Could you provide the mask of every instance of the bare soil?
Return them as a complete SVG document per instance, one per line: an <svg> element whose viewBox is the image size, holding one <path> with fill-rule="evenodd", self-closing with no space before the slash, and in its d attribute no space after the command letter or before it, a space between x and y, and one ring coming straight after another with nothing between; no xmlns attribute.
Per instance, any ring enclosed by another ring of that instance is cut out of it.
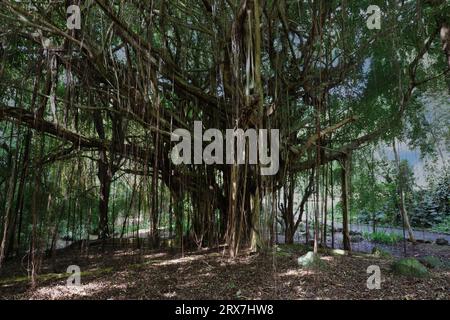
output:
<svg viewBox="0 0 450 320"><path fill-rule="evenodd" d="M26 269L21 260L8 262L0 278L0 299L441 299L450 300L450 272L447 268L430 270L430 276L422 279L413 279L395 275L390 270L391 259L379 258L365 254L344 255L322 254L322 259L325 263L323 268L305 270L297 267L297 258L309 249L300 245L282 246L277 250L252 255L244 250L234 261L225 255L222 248L189 252L183 255L179 252L123 249L102 251L98 248L91 248L88 254L81 255L78 250L64 250L59 252L55 260L47 259L43 260L37 288L31 291ZM369 275L366 271L369 265L378 265L381 270L381 290L369 290L366 285ZM68 265L78 265L81 269L81 287L66 287L67 276L66 272Z"/></svg>

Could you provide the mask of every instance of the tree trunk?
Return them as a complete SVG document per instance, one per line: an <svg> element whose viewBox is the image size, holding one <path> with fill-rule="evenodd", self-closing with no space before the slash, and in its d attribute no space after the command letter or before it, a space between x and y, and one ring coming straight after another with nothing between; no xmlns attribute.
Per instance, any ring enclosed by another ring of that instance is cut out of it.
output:
<svg viewBox="0 0 450 320"><path fill-rule="evenodd" d="M254 10L254 50L255 59L254 66L254 74L256 94L258 95L258 108L257 112L258 116L257 121L260 128L263 126L263 112L264 94L262 86L261 73L261 42L260 17L261 13L259 0L253 0ZM251 250L255 252L262 243L260 238L261 236L259 228L259 221L261 213L260 203L261 191L261 178L257 176L256 179L256 188L252 213L252 221L251 244ZM258 171L255 175L259 175L259 166L256 166Z"/></svg>
<svg viewBox="0 0 450 320"><path fill-rule="evenodd" d="M351 245L349 233L349 195L348 197L349 189L349 185L350 163L350 156L346 155L343 159L343 163L341 173L341 187L342 207L343 229L343 240L344 250L351 251Z"/></svg>
<svg viewBox="0 0 450 320"><path fill-rule="evenodd" d="M183 244L183 196L180 194L174 192L172 193L173 201L173 208L175 219L175 230L176 234L175 237L176 241L175 242L176 246L181 248Z"/></svg>
<svg viewBox="0 0 450 320"><path fill-rule="evenodd" d="M19 254L21 241L21 233L23 216L23 212L25 191L25 185L26 179L28 172L29 161L31 140L32 140L32 131L28 128L25 138L25 144L23 156L22 166L20 174L18 189L18 193L15 210L16 221L14 223L18 225L17 229L17 241L16 254ZM14 231L11 239L11 244L15 243L14 242ZM11 246L14 247L14 245Z"/></svg>
<svg viewBox="0 0 450 320"><path fill-rule="evenodd" d="M109 237L108 216L108 209L110 192L111 182L111 174L107 163L105 151L100 151L100 159L98 162L98 175L100 183L100 190L99 213L99 238L103 240L107 239Z"/></svg>
<svg viewBox="0 0 450 320"><path fill-rule="evenodd" d="M99 239L105 240L109 237L108 218L108 210L110 191L111 183L113 174L108 159L106 150L102 147L99 151L98 170L98 176L100 183L99 215ZM105 132L103 122L103 118L101 112L97 111L93 113L94 124L98 135L100 139L105 140Z"/></svg>
<svg viewBox="0 0 450 320"><path fill-rule="evenodd" d="M238 254L239 241L238 238L239 238L238 233L240 233L240 210L238 206L238 201L239 193L238 195L239 172L237 165L232 165L231 169L229 188L230 188L229 197L228 201L229 201L228 211L227 232L227 243L230 256L233 258Z"/></svg>
<svg viewBox="0 0 450 320"><path fill-rule="evenodd" d="M393 143L393 148L395 160L398 172L398 186L399 204L399 208L403 223L408 233L410 241L415 244L416 242L413 231L410 224L408 214L406 209L405 200L403 181L404 179L402 171L400 164L400 159L394 138Z"/></svg>
<svg viewBox="0 0 450 320"><path fill-rule="evenodd" d="M12 205L14 197L14 193L16 184L16 166L17 150L16 155L12 155L10 163L12 170L9 181L8 185L8 189L7 193L5 211L4 216L3 233L2 240L0 246L0 271L5 258L5 254L7 250L9 230L10 223L11 217Z"/></svg>

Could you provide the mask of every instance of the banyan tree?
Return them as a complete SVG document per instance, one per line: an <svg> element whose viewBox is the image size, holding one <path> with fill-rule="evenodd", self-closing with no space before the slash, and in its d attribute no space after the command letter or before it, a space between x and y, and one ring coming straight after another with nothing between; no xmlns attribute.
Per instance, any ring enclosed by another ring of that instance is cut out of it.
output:
<svg viewBox="0 0 450 320"><path fill-rule="evenodd" d="M73 229L72 238L83 239L95 232L102 239L123 236L129 223L146 223L150 245L158 246L163 239L174 237L176 246L195 245L202 247L226 243L230 256L235 256L243 245L255 250L268 247L275 242L281 225L287 242L292 242L300 221L310 212L308 223L316 251L321 239L326 239L326 197L341 195L345 248L349 250L348 220L351 159L354 151L380 139L393 140L407 120L421 108L418 98L431 85L448 86L450 61L449 8L447 1L362 1L218 0L184 1L180 0L110 1L105 0L21 1L2 0L0 8L0 101L2 180L2 240L0 260L25 248L37 253L53 241L64 228ZM195 121L201 121L203 130L214 128L224 132L228 129L279 129L279 169L275 175L260 175L261 164L249 164L249 152L245 152L245 164L173 164L171 134L178 128L193 133ZM80 28L68 28L68 20L75 13L66 11L72 4L79 7ZM373 17L367 8L377 4L379 17ZM368 19L380 19L380 28L370 26ZM329 188L330 183L341 186L335 190Z"/></svg>

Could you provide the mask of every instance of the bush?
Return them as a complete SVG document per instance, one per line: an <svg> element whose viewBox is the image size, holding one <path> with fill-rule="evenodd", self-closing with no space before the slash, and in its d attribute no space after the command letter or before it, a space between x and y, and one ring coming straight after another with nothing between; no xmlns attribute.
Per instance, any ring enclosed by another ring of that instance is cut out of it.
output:
<svg viewBox="0 0 450 320"><path fill-rule="evenodd" d="M434 256L427 256L420 259L420 262L429 268L439 268L443 266L443 264L439 258Z"/></svg>
<svg viewBox="0 0 450 320"><path fill-rule="evenodd" d="M446 233L450 233L450 216L448 216L440 223L434 226L433 226L432 230L437 232Z"/></svg>
<svg viewBox="0 0 450 320"><path fill-rule="evenodd" d="M450 232L450 177L448 174L443 176L437 181L437 185L432 189L422 191L416 194L415 204L410 216L412 225L424 228L437 228L437 231Z"/></svg>
<svg viewBox="0 0 450 320"><path fill-rule="evenodd" d="M428 271L426 267L422 265L419 261L413 258L406 258L395 261L392 265L392 271L396 274L411 277L424 277L428 275Z"/></svg>
<svg viewBox="0 0 450 320"><path fill-rule="evenodd" d="M370 233L365 232L364 234L364 238L368 240L372 241L376 243L389 244L394 244L402 240L401 236L397 234L389 234L384 232L380 232Z"/></svg>
<svg viewBox="0 0 450 320"><path fill-rule="evenodd" d="M425 228L430 228L434 225L439 224L443 218L443 214L440 210L439 205L435 200L431 194L424 194L422 201L417 204L411 212L410 216L411 224L418 227Z"/></svg>

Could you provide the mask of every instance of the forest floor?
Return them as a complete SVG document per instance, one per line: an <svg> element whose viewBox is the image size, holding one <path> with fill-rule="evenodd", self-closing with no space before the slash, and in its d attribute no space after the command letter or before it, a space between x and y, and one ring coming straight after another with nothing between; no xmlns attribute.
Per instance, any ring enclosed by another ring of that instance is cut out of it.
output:
<svg viewBox="0 0 450 320"><path fill-rule="evenodd" d="M251 255L244 251L234 260L229 259L221 249L186 252L183 256L179 253L165 251L133 250L111 250L103 252L98 248L90 248L89 254L80 255L78 250L64 250L58 253L54 263L49 259L43 261L37 289L31 290L24 266L18 261L7 264L0 281L0 299L443 299L450 300L450 269L431 270L428 278L413 279L395 275L390 271L391 258L379 258L366 254L338 255L329 253L321 255L325 265L318 269L300 269L297 264L297 258L308 251L307 247L300 245L282 245L272 252ZM369 290L366 285L369 276L366 271L369 265L378 265L381 270L381 289ZM81 287L66 287L67 275L65 271L69 265L78 265L81 270Z"/></svg>

